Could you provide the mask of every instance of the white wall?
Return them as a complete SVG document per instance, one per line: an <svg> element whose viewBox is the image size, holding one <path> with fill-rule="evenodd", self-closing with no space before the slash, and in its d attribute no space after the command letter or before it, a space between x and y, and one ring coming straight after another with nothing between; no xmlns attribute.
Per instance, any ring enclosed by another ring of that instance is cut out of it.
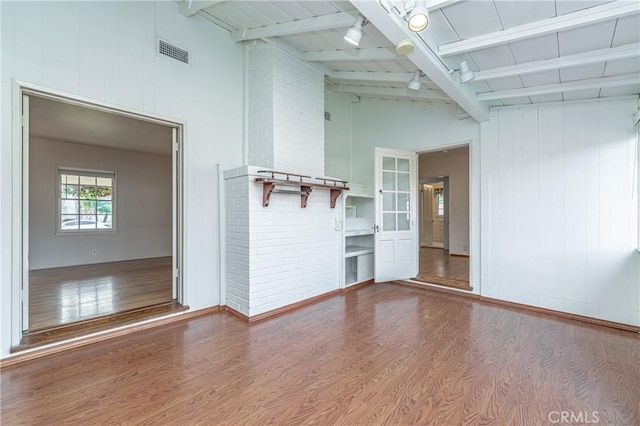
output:
<svg viewBox="0 0 640 426"><path fill-rule="evenodd" d="M352 114L351 109L352 101L355 97L349 94L325 91L325 111L329 113L331 117L330 121L325 120L324 124L325 138L325 175L342 179L347 181L351 181L351 167L352 159L351 155L352 141Z"/></svg>
<svg viewBox="0 0 640 426"><path fill-rule="evenodd" d="M58 267L167 256L172 256L172 156L155 155L37 138L31 138L30 149L29 265L31 270ZM81 235L56 235L57 166L116 171L116 233ZM98 254L91 255L94 248ZM164 143L171 144L170 138Z"/></svg>
<svg viewBox="0 0 640 426"><path fill-rule="evenodd" d="M634 187L634 154L636 135L632 120L636 99L570 103L548 106L498 109L492 112L491 121L482 125L482 295L535 306L640 326L640 277L637 272L640 254L635 251L637 244L637 191Z"/></svg>
<svg viewBox="0 0 640 426"><path fill-rule="evenodd" d="M438 154L437 156L426 154L419 155L419 178L435 178L439 176L449 176L449 200L445 200L449 206L449 254L457 254L468 255L469 236L469 152L465 149L457 149L445 155Z"/></svg>
<svg viewBox="0 0 640 426"><path fill-rule="evenodd" d="M2 174L0 205L1 254L0 301L1 313L0 354L5 357L11 344L12 256L12 112L11 82L13 78L122 107L169 117L185 122L184 166L185 204L185 256L184 263L185 301L192 310L217 305L219 300L218 228L216 218L218 207L218 178L215 164L242 164L243 94L243 47L230 42L228 32L197 17L189 18L181 17L174 2L16 2L2 1L1 81L2 105L0 158ZM192 52L192 63L186 65L155 53L156 35Z"/></svg>

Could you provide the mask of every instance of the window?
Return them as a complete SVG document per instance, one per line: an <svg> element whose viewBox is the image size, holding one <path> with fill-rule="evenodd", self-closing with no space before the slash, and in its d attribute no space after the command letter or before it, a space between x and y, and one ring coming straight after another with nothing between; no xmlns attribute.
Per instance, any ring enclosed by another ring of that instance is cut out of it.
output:
<svg viewBox="0 0 640 426"><path fill-rule="evenodd" d="M63 233L71 232L75 233L82 232L103 232L115 229L114 211L115 201L114 193L115 183L115 172L100 172L66 169L59 169L59 187L58 232Z"/></svg>
<svg viewBox="0 0 640 426"><path fill-rule="evenodd" d="M436 201L437 209L437 215L440 216L444 216L444 190L440 188L436 188L434 191L434 196Z"/></svg>

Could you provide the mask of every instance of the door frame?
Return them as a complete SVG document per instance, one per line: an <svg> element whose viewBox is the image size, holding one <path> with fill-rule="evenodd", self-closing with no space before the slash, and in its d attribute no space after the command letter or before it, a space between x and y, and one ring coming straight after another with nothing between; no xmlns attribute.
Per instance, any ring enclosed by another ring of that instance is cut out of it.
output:
<svg viewBox="0 0 640 426"><path fill-rule="evenodd" d="M29 225L28 221L29 183L29 143L23 143L23 95L37 96L84 107L163 125L176 129L174 146L172 147L173 181L172 189L173 193L173 243L174 280L173 291L178 303L186 301L184 283L184 191L185 187L184 174L184 142L186 131L186 121L130 108L14 79L12 83L12 196L12 249L11 272L12 279L11 292L11 347L19 346L26 321L23 317L23 301L28 305L28 283L29 259Z"/></svg>
<svg viewBox="0 0 640 426"><path fill-rule="evenodd" d="M433 183L443 182L443 188L445 199L443 221L443 249L448 251L449 245L449 184L449 176L444 176L440 178L419 178L418 183L420 185L426 184ZM418 213L420 218L419 223L422 228L423 222L423 216L422 205L421 205ZM422 235L422 229L420 228L420 235Z"/></svg>

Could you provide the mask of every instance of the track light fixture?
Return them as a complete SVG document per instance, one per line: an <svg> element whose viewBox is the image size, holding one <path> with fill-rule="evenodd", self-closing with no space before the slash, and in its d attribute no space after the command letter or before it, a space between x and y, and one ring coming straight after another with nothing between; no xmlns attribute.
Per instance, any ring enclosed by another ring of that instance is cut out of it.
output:
<svg viewBox="0 0 640 426"><path fill-rule="evenodd" d="M428 10L426 7L426 0L415 0L415 6L411 12L407 21L409 29L414 32L418 32L422 31L427 27L429 23L429 19Z"/></svg>
<svg viewBox="0 0 640 426"><path fill-rule="evenodd" d="M467 83L475 78L475 76L474 72L470 69L468 64L467 61L463 61L460 63L460 67L459 72L460 70L459 79L461 84Z"/></svg>
<svg viewBox="0 0 640 426"><path fill-rule="evenodd" d="M364 15L358 15L353 25L349 28L347 32L344 36L344 39L351 44L357 47L362 37L362 28L366 21Z"/></svg>
<svg viewBox="0 0 640 426"><path fill-rule="evenodd" d="M421 84L421 79L423 75L422 71L418 69L414 72L414 74L408 85L408 89L416 91L420 90Z"/></svg>

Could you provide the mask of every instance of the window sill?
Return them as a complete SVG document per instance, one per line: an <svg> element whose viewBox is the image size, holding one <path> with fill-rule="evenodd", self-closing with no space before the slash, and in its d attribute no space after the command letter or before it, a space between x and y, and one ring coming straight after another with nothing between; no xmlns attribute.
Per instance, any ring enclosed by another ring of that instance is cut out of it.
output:
<svg viewBox="0 0 640 426"><path fill-rule="evenodd" d="M112 235L117 233L117 229L111 229L107 230L99 230L95 231L91 230L83 231L74 231L76 230L68 231L58 231L54 234L57 236L81 236L85 235L85 236L89 235L93 236L98 235Z"/></svg>

